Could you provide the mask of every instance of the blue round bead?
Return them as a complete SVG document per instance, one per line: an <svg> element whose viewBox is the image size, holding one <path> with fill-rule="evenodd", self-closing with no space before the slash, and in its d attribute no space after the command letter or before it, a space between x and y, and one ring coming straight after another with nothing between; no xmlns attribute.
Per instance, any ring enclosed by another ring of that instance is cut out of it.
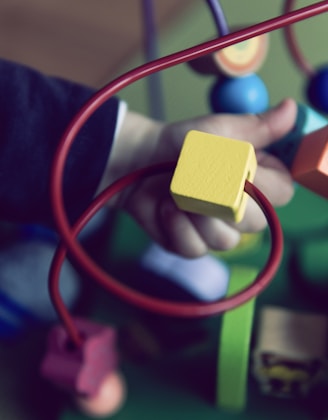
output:
<svg viewBox="0 0 328 420"><path fill-rule="evenodd" d="M261 113L268 109L269 101L269 97L267 89L260 77L255 74L251 74L245 76L233 78L226 78L220 79L215 83L210 92L210 103L213 112L223 112L240 114L238 113Z"/></svg>
<svg viewBox="0 0 328 420"><path fill-rule="evenodd" d="M310 103L313 107L322 112L328 113L328 67L323 67L317 71L309 80L307 86L307 96Z"/></svg>

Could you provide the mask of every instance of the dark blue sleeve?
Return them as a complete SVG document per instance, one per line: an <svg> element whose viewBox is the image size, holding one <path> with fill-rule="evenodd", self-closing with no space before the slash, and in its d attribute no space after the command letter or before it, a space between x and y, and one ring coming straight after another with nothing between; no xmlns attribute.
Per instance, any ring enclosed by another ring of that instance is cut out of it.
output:
<svg viewBox="0 0 328 420"><path fill-rule="evenodd" d="M62 135L72 118L80 108L94 93L91 88L56 78L48 77L32 69L10 62L0 60L0 218L9 221L46 223L52 225L53 220L50 202L49 187L50 171L54 154ZM96 111L81 130L71 150L65 170L64 185L64 195L66 208L71 220L75 219L89 203L97 188L109 155L116 124L118 108L118 99L112 98Z"/></svg>

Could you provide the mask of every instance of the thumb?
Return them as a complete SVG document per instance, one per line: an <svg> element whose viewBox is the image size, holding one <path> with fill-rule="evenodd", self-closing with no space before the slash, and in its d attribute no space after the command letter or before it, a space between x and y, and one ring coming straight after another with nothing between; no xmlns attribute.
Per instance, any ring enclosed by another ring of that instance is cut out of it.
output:
<svg viewBox="0 0 328 420"><path fill-rule="evenodd" d="M176 125L173 131L176 137L184 138L184 134L192 128L201 131L245 141L251 142L256 149L263 149L275 141L279 140L289 132L295 124L297 112L297 105L295 101L289 98L284 100L278 105L263 113L259 114L216 114L202 118L190 120L183 124ZM177 140L175 144L180 144Z"/></svg>
<svg viewBox="0 0 328 420"><path fill-rule="evenodd" d="M285 99L277 106L261 114L251 115L247 116L248 121L245 120L243 140L251 142L256 149L261 149L266 147L275 141L279 140L287 134L294 126L296 120L297 110L297 106L294 100L290 99Z"/></svg>

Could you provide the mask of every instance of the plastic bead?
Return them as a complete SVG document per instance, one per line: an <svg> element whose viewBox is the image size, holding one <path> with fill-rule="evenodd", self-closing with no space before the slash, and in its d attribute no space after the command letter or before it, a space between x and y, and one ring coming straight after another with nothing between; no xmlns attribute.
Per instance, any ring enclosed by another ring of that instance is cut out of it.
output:
<svg viewBox="0 0 328 420"><path fill-rule="evenodd" d="M252 113L254 114L263 112L268 109L269 101L269 97L267 89L260 77L255 74L251 74L246 76L235 78L223 78L218 80L211 89L210 96L210 104L213 111L218 113L223 112L233 113L237 114L242 113Z"/></svg>
<svg viewBox="0 0 328 420"><path fill-rule="evenodd" d="M311 108L305 105L300 104L298 107L298 112L294 128L284 137L280 141L272 143L266 150L275 156L285 164L290 170L296 155L304 136L321 128L327 125L327 119Z"/></svg>
<svg viewBox="0 0 328 420"><path fill-rule="evenodd" d="M313 107L324 113L328 113L328 67L323 67L317 71L309 80L307 87L307 96L310 103Z"/></svg>

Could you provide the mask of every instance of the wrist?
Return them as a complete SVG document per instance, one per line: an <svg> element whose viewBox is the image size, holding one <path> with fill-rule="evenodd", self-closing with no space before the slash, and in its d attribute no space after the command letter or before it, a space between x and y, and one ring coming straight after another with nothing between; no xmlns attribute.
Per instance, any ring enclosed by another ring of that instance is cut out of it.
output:
<svg viewBox="0 0 328 420"><path fill-rule="evenodd" d="M126 112L126 113L114 143L103 175L97 191L97 195L116 180L127 174L152 163L152 157L155 150L163 127L163 123L158 122L133 112ZM110 206L116 206L122 203L123 192L110 202Z"/></svg>

